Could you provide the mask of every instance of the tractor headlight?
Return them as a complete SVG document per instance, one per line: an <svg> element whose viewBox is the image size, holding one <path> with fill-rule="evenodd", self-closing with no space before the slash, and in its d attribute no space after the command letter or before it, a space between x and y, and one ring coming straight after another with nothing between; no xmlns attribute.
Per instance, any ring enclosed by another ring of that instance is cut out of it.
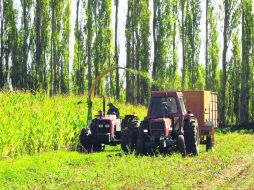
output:
<svg viewBox="0 0 254 190"><path fill-rule="evenodd" d="M146 129L145 128L143 132L145 133L148 133L148 130Z"/></svg>

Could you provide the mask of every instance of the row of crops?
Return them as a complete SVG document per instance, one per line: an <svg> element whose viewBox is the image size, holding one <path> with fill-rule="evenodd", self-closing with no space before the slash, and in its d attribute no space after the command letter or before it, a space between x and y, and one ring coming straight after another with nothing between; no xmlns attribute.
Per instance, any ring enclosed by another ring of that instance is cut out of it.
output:
<svg viewBox="0 0 254 190"><path fill-rule="evenodd" d="M77 146L80 130L86 125L87 109L86 103L87 101L84 97L68 96L56 96L52 98L47 97L45 94L41 93L31 94L33 93L11 92L0 93L0 159L13 158L21 155L32 154L42 152L62 149L67 150L75 150ZM146 112L145 108L141 106L134 107L130 105L121 104L116 104L120 109L122 115L129 113L137 113L141 118L145 116ZM95 99L93 102L93 111L95 116L97 110L102 109L102 103L101 99Z"/></svg>

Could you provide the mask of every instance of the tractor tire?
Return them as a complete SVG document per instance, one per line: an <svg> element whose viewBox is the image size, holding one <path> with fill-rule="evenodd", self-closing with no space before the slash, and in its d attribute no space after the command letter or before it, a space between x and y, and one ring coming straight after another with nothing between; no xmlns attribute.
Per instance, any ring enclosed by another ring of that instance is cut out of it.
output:
<svg viewBox="0 0 254 190"><path fill-rule="evenodd" d="M186 156L186 150L184 136L183 135L179 135L177 138L177 146L178 150L181 154L182 156Z"/></svg>
<svg viewBox="0 0 254 190"><path fill-rule="evenodd" d="M122 132L121 139L121 147L123 151L125 154L129 154L133 152L134 151L135 143L136 143L134 137L133 130L131 128L127 128Z"/></svg>
<svg viewBox="0 0 254 190"><path fill-rule="evenodd" d="M185 121L184 126L184 136L186 148L186 152L187 154L191 154L195 156L199 154L199 147L200 143L199 134L198 128L196 120L192 119Z"/></svg>
<svg viewBox="0 0 254 190"><path fill-rule="evenodd" d="M210 151L208 150L212 149L212 139L210 135L208 136L206 136L206 151Z"/></svg>
<svg viewBox="0 0 254 190"><path fill-rule="evenodd" d="M93 147L91 141L91 135L89 131L89 129L85 128L83 128L80 135L80 143L82 148L81 149L82 152L88 152L88 153L92 152Z"/></svg>
<svg viewBox="0 0 254 190"><path fill-rule="evenodd" d="M139 129L140 129L140 132L143 132L144 129L148 127L149 124L147 119L145 119L141 121Z"/></svg>
<svg viewBox="0 0 254 190"><path fill-rule="evenodd" d="M94 143L93 146L93 150L91 150L95 152L99 152L103 151L103 147L101 143Z"/></svg>
<svg viewBox="0 0 254 190"><path fill-rule="evenodd" d="M145 150L144 143L144 139L141 135L137 140L136 147L136 154L139 155L143 155L144 153L144 148Z"/></svg>

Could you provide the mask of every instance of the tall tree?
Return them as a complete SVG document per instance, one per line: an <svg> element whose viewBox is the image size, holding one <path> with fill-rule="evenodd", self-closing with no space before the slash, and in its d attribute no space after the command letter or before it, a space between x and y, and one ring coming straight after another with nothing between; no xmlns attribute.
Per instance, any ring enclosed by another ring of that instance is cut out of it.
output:
<svg viewBox="0 0 254 190"><path fill-rule="evenodd" d="M154 52L154 58L152 74L153 78L158 81L159 86L154 86L153 89L165 89L166 87L166 73L167 67L169 64L169 58L170 46L172 39L172 30L173 24L172 19L173 21L172 12L172 1L164 1L161 0L157 1L153 1L153 30Z"/></svg>
<svg viewBox="0 0 254 190"><path fill-rule="evenodd" d="M189 78L189 82L188 87L192 89L197 89L197 88L201 89L202 87L199 82L201 81L199 73L200 71L199 59L200 39L200 23L201 13L200 4L200 0L190 0L187 2L186 11L187 11L185 21L186 30L184 31L186 32L185 37L186 35L185 49L186 53L185 54L188 59L185 62L186 69Z"/></svg>
<svg viewBox="0 0 254 190"><path fill-rule="evenodd" d="M62 30L62 35L60 51L60 67L59 65L60 73L60 87L61 93L69 93L70 81L69 82L70 70L69 66L70 52L69 47L70 43L69 41L71 29L70 26L70 15L71 11L70 4L70 0L66 0L66 4L63 12L62 25L63 25Z"/></svg>
<svg viewBox="0 0 254 190"><path fill-rule="evenodd" d="M207 90L218 91L219 89L219 58L220 60L219 52L218 35L217 22L215 17L216 13L214 9L214 5L209 2L211 1L207 1L206 30L206 51L205 55L206 59L206 65L205 63L206 69L206 76L205 74L206 88Z"/></svg>
<svg viewBox="0 0 254 190"><path fill-rule="evenodd" d="M3 4L3 0L0 0L0 32L1 30L0 38L0 42L1 46L0 51L0 89L2 89L4 85L4 75L3 71L4 61L3 62L4 56L4 49L3 42L4 28L3 30L4 22L4 15Z"/></svg>
<svg viewBox="0 0 254 190"><path fill-rule="evenodd" d="M186 62L186 38L185 31L186 25L185 21L186 13L186 0L181 0L180 5L181 3L181 31L182 47L182 82L181 87L182 85L182 90L186 89L186 85L188 82L188 75L186 75L187 71Z"/></svg>
<svg viewBox="0 0 254 190"><path fill-rule="evenodd" d="M94 18L93 13L93 0L91 0L87 2L86 13L87 21L85 29L85 32L87 36L86 40L87 48L87 57L88 75L87 77L88 81L88 89L90 89L92 85L92 42L94 34L93 32L94 28L93 22Z"/></svg>
<svg viewBox="0 0 254 190"><path fill-rule="evenodd" d="M48 12L49 2L48 0L36 0L35 9L35 18L34 22L35 28L35 63L36 61L35 70L34 82L35 84L35 89L40 89L47 90L47 55L49 40L49 31L48 33L49 27L49 16Z"/></svg>
<svg viewBox="0 0 254 190"><path fill-rule="evenodd" d="M111 52L112 34L111 27L110 29L111 24L112 2L112 0L108 0L102 1L96 0L93 6L93 10L95 29L95 39L93 47L94 63L94 75L95 77L99 76L100 72L111 66L112 62L111 56L112 56ZM100 95L103 93L104 85L104 79L102 79L96 87L95 92L95 94ZM113 77L111 72L109 79L110 87L111 94L115 93L114 92Z"/></svg>
<svg viewBox="0 0 254 190"><path fill-rule="evenodd" d="M149 25L150 21L150 16L149 1L145 0L141 0L137 1L129 0L128 3L128 9L126 27L125 33L126 37L127 61L126 67L130 69L133 69L139 72L148 72L150 64L150 41L149 43L150 27ZM133 103L144 103L148 102L148 96L150 89L150 85L147 80L143 78L135 72L130 73L128 70L126 73L126 101Z"/></svg>
<svg viewBox="0 0 254 190"><path fill-rule="evenodd" d="M251 87L250 84L251 68L250 64L251 62L251 52L253 44L253 21L252 8L253 4L252 0L242 0L241 2L242 22L242 56L241 77L241 102L240 119L240 123L243 124L247 124L249 120L249 109L250 91Z"/></svg>
<svg viewBox="0 0 254 190"><path fill-rule="evenodd" d="M22 87L25 88L29 88L28 83L28 58L30 51L32 41L31 36L32 29L31 24L31 14L32 0L21 0L22 12L22 20L21 18L22 24L22 42L23 46L22 51L22 74L21 72L22 78Z"/></svg>
<svg viewBox="0 0 254 190"><path fill-rule="evenodd" d="M12 0L8 1L3 1L3 20L4 18L3 28L4 32L3 33L3 40L2 45L3 43L3 48L4 74L4 84L6 88L11 88L12 86L11 82L14 81L17 83L21 84L21 72L20 65L22 65L22 61L20 58L22 53L22 47L19 47L20 43L19 41L20 39L18 36L18 32L16 23L17 15L17 10L14 9L14 5ZM16 72L17 74L15 75L12 74ZM17 79L19 80L14 80ZM16 87L18 86L13 86Z"/></svg>
<svg viewBox="0 0 254 190"><path fill-rule="evenodd" d="M64 5L66 1L58 0L51 0L51 28L51 46L50 75L50 94L53 95L61 91L61 44L61 40L62 34L61 33L63 26L62 22L64 10Z"/></svg>
<svg viewBox="0 0 254 190"><path fill-rule="evenodd" d="M133 23L132 16L133 4L133 0L128 0L128 6L126 22L125 34L126 38L126 52L127 50L126 57L126 68L130 69L133 68L133 58L132 54L134 53L132 48L133 44L132 41L133 43L132 36L133 38L132 31L132 21ZM132 102L133 92L133 79L131 79L131 75L129 71L127 69L126 74L126 102L128 103Z"/></svg>
<svg viewBox="0 0 254 190"><path fill-rule="evenodd" d="M119 56L118 39L118 16L119 4L119 0L115 0L114 3L115 1L115 66L118 67L119 67ZM116 68L116 98L119 99L120 97L120 85L119 70L120 69Z"/></svg>
<svg viewBox="0 0 254 190"><path fill-rule="evenodd" d="M150 62L150 43L149 39L150 35L150 23L151 13L149 7L149 1L147 0L141 0L140 6L139 10L141 10L140 13L140 28L139 26L140 49L138 49L139 53L140 68L141 72L145 72L147 73L149 72ZM150 81L142 77L139 82L141 83L137 87L137 91L140 91L140 96L138 99L138 103L144 104L148 104L149 100L150 92Z"/></svg>
<svg viewBox="0 0 254 190"><path fill-rule="evenodd" d="M85 60L84 37L82 34L82 26L81 22L80 13L82 13L83 12L79 10L81 9L82 11L81 1L79 0L77 0L76 13L75 33L75 44L74 53L73 72L73 78L74 92L79 94L83 94L85 89L84 83L85 83L84 79L85 75L85 63L84 65ZM84 6L85 9L85 3L83 6Z"/></svg>
<svg viewBox="0 0 254 190"><path fill-rule="evenodd" d="M239 126L240 112L240 98L241 84L238 82L241 81L241 49L238 37L235 33L233 39L233 48L232 52L234 56L232 56L230 61L229 64L229 69L228 73L229 77L228 82L229 89L228 102L228 113L229 117L228 120L231 119L231 123L235 122L237 126L238 124Z"/></svg>
<svg viewBox="0 0 254 190"><path fill-rule="evenodd" d="M221 125L225 126L226 118L226 97L227 85L226 87L227 79L227 66L228 68L227 55L228 51L229 43L232 37L232 33L235 28L239 25L239 4L237 0L225 0L223 1L224 9L224 19L223 38L223 43L222 62L222 78L221 97L221 103L218 105L221 105L220 112L220 117Z"/></svg>

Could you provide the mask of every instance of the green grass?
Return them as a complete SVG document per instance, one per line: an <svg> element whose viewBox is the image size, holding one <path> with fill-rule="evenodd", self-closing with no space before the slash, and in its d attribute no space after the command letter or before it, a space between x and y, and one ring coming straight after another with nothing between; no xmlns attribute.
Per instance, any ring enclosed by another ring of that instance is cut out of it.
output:
<svg viewBox="0 0 254 190"><path fill-rule="evenodd" d="M82 154L75 151L81 129L86 126L87 109L85 97L57 96L51 99L41 93L35 94L17 92L9 93L0 93L0 189L123 189L220 189L254 189L254 140L253 131L242 130L233 132L227 129L217 130L215 138L216 145L213 151L206 152L203 146L200 155L196 157L189 157L183 158L177 153L168 156L146 157L138 157L134 155L124 156L119 147L107 147L105 152L89 154ZM146 113L146 108L141 106L134 106L117 103L122 115L135 112L142 120ZM101 99L94 99L94 115L102 106Z"/></svg>
<svg viewBox="0 0 254 190"><path fill-rule="evenodd" d="M231 189L237 181L239 172L246 169L248 165L254 165L254 137L252 134L234 133L223 134L217 131L216 136L216 145L213 151L205 152L203 147L199 156L182 158L179 154L175 153L169 156L148 157L124 156L119 149L119 147L107 147L107 151L101 153L83 154L75 152L61 151L51 152L33 156L28 156L14 160L5 160L0 162L0 189L188 189L192 188L197 189ZM243 189L250 189L254 184L253 178L254 171L252 170L247 172L246 177L239 182L239 186ZM234 173L235 168L239 169ZM231 171L232 175L227 174Z"/></svg>
<svg viewBox="0 0 254 190"><path fill-rule="evenodd" d="M35 95L29 93L13 92L0 93L0 160L3 159L14 158L23 155L32 155L39 152L44 152L56 150L74 150L77 146L79 135L82 128L86 127L87 111L87 101L85 97L66 96L57 96L53 98L49 98L40 92ZM130 105L120 104L122 103L116 103L120 110L122 116L132 113L136 113L143 119L146 113L146 108L141 106L134 107ZM102 99L95 99L93 102L93 115L97 114L98 110L102 109Z"/></svg>

